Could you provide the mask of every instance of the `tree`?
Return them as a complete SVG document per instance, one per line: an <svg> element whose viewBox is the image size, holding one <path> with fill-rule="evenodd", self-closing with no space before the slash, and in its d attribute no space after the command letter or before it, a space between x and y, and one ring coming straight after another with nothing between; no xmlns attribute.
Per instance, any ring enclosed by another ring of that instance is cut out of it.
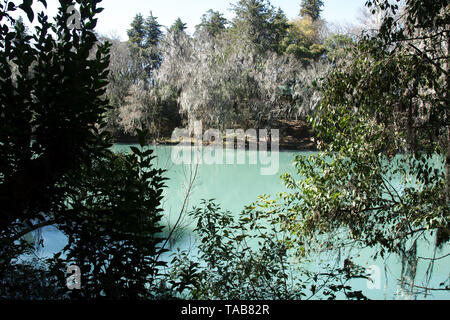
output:
<svg viewBox="0 0 450 320"><path fill-rule="evenodd" d="M176 33L183 32L187 29L186 25L187 24L182 22L181 18L177 18L174 23L168 30Z"/></svg>
<svg viewBox="0 0 450 320"><path fill-rule="evenodd" d="M149 128L154 139L159 139L162 133L170 135L169 131L179 124L176 101L171 94L163 95L164 89L158 86L156 74L161 65L162 60L161 47L162 35L161 26L151 12L144 22L142 15L137 15L132 22L129 32L129 49L124 48L122 44L116 43L112 49L112 61L110 68L112 72L111 83L107 90L115 104L115 111L108 114L121 132L127 134L132 134L143 127ZM170 33L178 35L184 33L185 25L179 18L172 27Z"/></svg>
<svg viewBox="0 0 450 320"><path fill-rule="evenodd" d="M63 1L53 24L45 13L38 14L38 24L30 35L24 35L24 28L13 28L15 22L9 13L21 9L33 20L32 1L26 1L19 7L8 1L0 2L0 81L2 89L0 93L0 200L2 204L0 215L0 296L7 299L49 299L90 298L94 299L153 298L164 291L159 289L159 271L162 265L158 257L165 251L161 240L161 210L160 206L163 183L162 171L153 167L152 151L142 147L146 141L144 131L140 133L141 150L133 147L130 154L120 155L112 153L110 135L104 131L104 116L109 107L105 97L108 73L110 43L98 41L94 31L96 21L95 16L103 10L97 7L100 0L88 0L80 3L81 29L69 29L67 8L75 2ZM64 250L47 259L36 261L27 257L27 253L35 253L36 247L26 237L46 226L54 226L67 236L68 243ZM66 288L66 264L77 264L82 270L86 286L80 291L69 292Z"/></svg>
<svg viewBox="0 0 450 320"><path fill-rule="evenodd" d="M325 5L324 4L323 0L302 0L301 4L300 15L301 17L306 18L304 17L309 17L314 21L318 20L320 17L321 13L323 9L321 8Z"/></svg>
<svg viewBox="0 0 450 320"><path fill-rule="evenodd" d="M281 45L282 51L295 56L299 59L302 60L305 65L317 60L325 53L325 48L323 44L322 33L325 27L324 21L320 18L321 8L323 5L323 1L317 0L303 0L301 4L302 9L301 10L300 17L288 22L286 35L281 40Z"/></svg>
<svg viewBox="0 0 450 320"><path fill-rule="evenodd" d="M306 64L318 59L322 56L325 51L325 48L321 42L320 35L321 22L312 20L309 16L303 18L294 20L289 22L288 34L283 40L282 45L286 53L292 54L303 61Z"/></svg>
<svg viewBox="0 0 450 320"><path fill-rule="evenodd" d="M322 271L311 270L295 257L295 250L290 248L287 241L290 237L289 232L283 228L283 216L275 214L276 207L269 199L262 197L259 202L245 208L238 217L224 211L211 201L203 201L200 208L196 208L189 214L195 219L196 225L195 233L199 249L194 255L187 250L179 251L173 259L171 277L172 290L177 292L183 298L201 300L205 299L214 300L298 300L315 298L322 299L337 299L337 291L342 291L342 296L348 299L362 299L366 298L358 291L353 291L349 284L352 279L365 277L365 272L362 268L352 267L337 268L325 267Z"/></svg>
<svg viewBox="0 0 450 320"><path fill-rule="evenodd" d="M150 16L148 16L145 22L145 43L144 50L145 63L147 64L146 68L148 76L147 82L154 87L155 83L152 78L154 70L158 69L161 63L161 55L159 50L159 46L162 36L161 25L157 22L157 18L153 16L153 12L150 12Z"/></svg>
<svg viewBox="0 0 450 320"><path fill-rule="evenodd" d="M146 18L145 23L145 44L144 48L149 48L158 46L159 43L162 37L163 33L161 30L161 26L158 22L156 17L154 17L152 12L150 12L150 15Z"/></svg>
<svg viewBox="0 0 450 320"><path fill-rule="evenodd" d="M272 41L271 50L272 50L280 54L283 53L283 48L282 43L284 39L289 33L289 26L288 19L280 7L273 15L270 20L270 27L272 30Z"/></svg>
<svg viewBox="0 0 450 320"><path fill-rule="evenodd" d="M132 149L131 153L118 155L110 153L100 160L94 159L80 169L66 176L61 185L67 189L67 208L57 225L59 230L68 236L68 242L64 249L48 261L49 267L48 277L58 279L54 285L59 297L90 299L156 299L168 294L161 286L164 262L158 261L159 256L166 251L162 245L164 239L160 237L163 227L161 223L162 215L161 201L164 184L163 171L154 167L152 163L154 158L152 150L145 147L144 132L140 136L141 147ZM57 283L65 283L65 268L68 264L79 266L82 276L82 285L80 290L69 290Z"/></svg>
<svg viewBox="0 0 450 320"><path fill-rule="evenodd" d="M187 115L188 121L201 119L205 125L219 126L225 130L225 126L241 125L245 127L262 124L264 120L271 119L272 115L283 113L282 92L279 87L281 82L285 81L284 76L292 75L294 61L273 53L262 55L253 47L248 47L242 43L230 50L227 37L216 39L204 33L199 33L194 39L186 37L177 37L169 33L164 48L164 60L158 74L160 83L171 86L179 95L180 111Z"/></svg>
<svg viewBox="0 0 450 320"><path fill-rule="evenodd" d="M106 118L107 128L114 136L120 133L121 130L119 120L120 107L123 106L128 95L131 87L138 77L139 79L142 74L142 71L136 70L137 64L133 62L133 58L128 42L123 42L118 39L107 39L112 45L110 51L110 59L108 79L108 84L106 94L112 107L111 109L107 111Z"/></svg>
<svg viewBox="0 0 450 320"><path fill-rule="evenodd" d="M144 127L148 129L153 139L157 140L165 137L169 137L174 129L180 124L179 113L178 107L174 93L163 85L160 85L148 90L143 82L139 82L130 86L124 101L118 111L118 125L124 133L133 135L139 129Z"/></svg>
<svg viewBox="0 0 450 320"><path fill-rule="evenodd" d="M62 195L58 187L58 182L64 174L80 165L92 150L97 150L100 154L106 147L105 136L98 131L96 124L101 124L103 115L107 108L107 101L101 97L105 91L107 73L109 44L99 45L95 48L96 40L93 30L95 23L94 12L90 10L82 16L83 32L69 30L63 21L68 18L68 14L61 11L57 18L59 22L54 39L49 32L52 25L39 15L38 20L42 27L35 35L24 36L22 27L12 32L6 21L14 22L9 13L20 8L10 3L1 5L0 22L2 23L0 61L1 59L0 80L2 90L0 94L0 150L1 154L0 195L2 206L0 210L0 230L6 230L16 219L24 220L38 216L43 212L51 212L55 203L60 203ZM20 6L32 21L34 14L27 2ZM92 0L85 3L81 9L86 11L90 5L95 12L98 1ZM16 73L13 78L11 71L11 62L17 66ZM98 54L89 60L89 52L95 49ZM63 11L69 7L65 2L62 6Z"/></svg>
<svg viewBox="0 0 450 320"><path fill-rule="evenodd" d="M221 33L225 30L228 23L227 19L220 12L209 9L206 13L202 15L200 24L196 26L196 31L203 31L207 32L210 36L215 37Z"/></svg>
<svg viewBox="0 0 450 320"><path fill-rule="evenodd" d="M347 51L354 45L354 41L350 36L342 34L334 34L326 39L324 45L326 49L326 54L328 58L334 63L344 60L347 54Z"/></svg>
<svg viewBox="0 0 450 320"><path fill-rule="evenodd" d="M310 113L320 99L313 88L312 84L314 76L327 69L313 63L308 69L299 68L299 61L295 56L283 54L279 45L282 38L272 38L274 46L263 49L260 44L248 40L247 35L237 37L237 29L248 25L248 21L242 20L225 32L220 32L216 38L201 28L192 38L184 35L178 37L173 33L168 33L163 46L163 62L158 74L159 83L170 86L177 93L180 110L189 122L200 118L205 125L218 126L222 128L237 126L247 128L265 126L271 126L275 119L303 116ZM276 25L284 25L286 16L280 11L273 10L267 23L271 26L271 31L276 31ZM245 6L241 13L242 17L246 16Z"/></svg>
<svg viewBox="0 0 450 320"><path fill-rule="evenodd" d="M150 14L144 21L144 17L140 14L137 14L131 24L131 27L128 32L130 48L133 56L133 62L136 64L134 69L138 72L136 80L146 81L150 86L154 86L155 84L152 78L153 71L157 69L161 62L161 58L158 47L162 36L161 25L157 22L157 18L153 16L152 11Z"/></svg>
<svg viewBox="0 0 450 320"><path fill-rule="evenodd" d="M242 40L245 39L257 47L263 52L269 50L277 50L280 44L281 39L286 35L287 29L287 19L281 10L276 10L270 3L263 0L241 0L236 4L232 6L235 13L235 17L232 22L232 27L230 30L234 37Z"/></svg>
<svg viewBox="0 0 450 320"><path fill-rule="evenodd" d="M130 42L138 47L143 49L147 48L148 43L146 39L145 22L143 15L139 13L134 18L131 24L131 27L127 32L129 39Z"/></svg>
<svg viewBox="0 0 450 320"><path fill-rule="evenodd" d="M388 11L377 35L368 35L354 47L352 56L329 75L322 86L323 100L312 120L322 153L308 157L296 157L299 179L285 174L285 183L293 191L285 194L281 205L289 223L285 226L292 232L294 244L299 248L314 250L313 242L343 251L347 243L372 248L375 256L385 257L389 253L399 255L403 265L400 283L407 294L411 295L432 290L448 290L448 281L429 288L432 273L427 273L424 283L416 284L417 265L428 263L431 269L437 258L420 251L419 243L424 240L433 243L435 252L448 248L450 208L449 204L448 115L447 65L448 49L448 5L446 1L438 1L425 7L421 1L408 1L405 10L406 16L400 20L396 15L398 7L386 1L368 1L369 6L377 5L380 9Z"/></svg>
<svg viewBox="0 0 450 320"><path fill-rule="evenodd" d="M130 26L130 28L127 32L129 39L130 44L132 44L142 49L148 49L154 47L158 45L162 35L161 26L158 22L156 17L154 17L152 12L150 12L150 15L144 19L143 15L139 13L134 18Z"/></svg>

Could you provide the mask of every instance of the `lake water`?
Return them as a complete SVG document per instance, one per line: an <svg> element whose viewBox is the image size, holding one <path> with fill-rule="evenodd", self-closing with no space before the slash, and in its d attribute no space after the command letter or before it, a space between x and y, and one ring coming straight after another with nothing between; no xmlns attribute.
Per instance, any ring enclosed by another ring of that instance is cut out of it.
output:
<svg viewBox="0 0 450 320"><path fill-rule="evenodd" d="M165 217L167 225L172 225L177 221L185 200L188 187L195 176L186 207L187 211L200 204L202 199L212 199L224 209L228 210L235 214L239 214L245 206L251 204L264 194L275 196L279 192L287 191L280 179L280 175L286 172L294 174L296 171L293 164L294 157L299 154L308 155L313 152L280 152L275 154L278 160L277 169L274 175L261 175L261 166L267 167L267 162L263 165L256 154L246 151L228 149L223 156L230 160L234 157L235 161L228 162L229 164L175 164L172 160L172 153L175 147L165 146L158 146L155 153L157 157L157 166L167 170L165 176L170 179L166 182L167 187L164 193L163 207L166 213ZM365 295L372 299L403 299L408 298L400 294L398 285L396 280L401 273L401 263L399 258L393 255L383 260L379 258L375 261L370 258L371 254L370 250L355 249L352 254L354 261L365 267L373 266L379 275L376 289L371 287L366 280L359 280L352 282L355 289L362 290ZM64 246L66 237L52 227L47 227L43 233L46 245L41 254L46 255L59 250ZM429 285L431 287L438 287L440 283L448 279L450 271L450 256L436 261L433 267L433 278ZM186 232L179 239L178 245L182 247L194 227L185 215L182 222ZM425 278L429 260L419 260L416 283L420 284ZM432 244L424 242L419 244L417 256L433 257ZM448 291L435 291L430 295L416 297L420 299L450 299ZM118 145L112 147L115 152L129 152L129 145ZM441 252L437 252L436 257L445 255L448 250L448 246ZM246 159L243 164L238 164L237 159L241 156ZM250 164L253 156L258 160L256 164Z"/></svg>

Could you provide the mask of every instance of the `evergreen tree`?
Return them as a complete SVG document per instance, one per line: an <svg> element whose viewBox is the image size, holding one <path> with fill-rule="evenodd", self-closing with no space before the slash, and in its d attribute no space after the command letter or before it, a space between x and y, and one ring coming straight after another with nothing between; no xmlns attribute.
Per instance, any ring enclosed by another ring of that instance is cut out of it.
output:
<svg viewBox="0 0 450 320"><path fill-rule="evenodd" d="M147 49L153 46L157 46L162 36L161 26L158 22L156 17L153 16L152 12L150 12L150 16L148 16L145 20L142 14L137 14L131 24L131 28L127 32L129 38L129 42L142 49Z"/></svg>
<svg viewBox="0 0 450 320"><path fill-rule="evenodd" d="M279 8L270 19L270 23L272 31L271 36L272 34L272 44L273 42L272 48L275 52L282 53L282 43L283 39L287 36L289 27L288 20L286 16L283 11Z"/></svg>
<svg viewBox="0 0 450 320"><path fill-rule="evenodd" d="M288 33L282 42L282 46L285 52L294 55L306 64L321 57L325 51L325 48L320 38L320 30L323 26L323 22L320 18L320 14L322 10L323 4L323 0L302 0L301 4L300 17L297 18L289 22Z"/></svg>
<svg viewBox="0 0 450 320"><path fill-rule="evenodd" d="M260 0L241 0L235 5L232 6L235 13L235 17L233 21L232 32L236 38L240 39L245 38L257 46L264 51L272 49L273 50L279 48L279 39L283 38L287 31L287 20L284 14L280 9L276 10L268 1ZM283 19L285 23L280 24Z"/></svg>
<svg viewBox="0 0 450 320"><path fill-rule="evenodd" d="M324 4L323 0L302 0L301 5L300 16L304 18L304 17L308 16L312 18L313 22L319 19Z"/></svg>
<svg viewBox="0 0 450 320"><path fill-rule="evenodd" d="M154 69L158 69L161 63L162 59L160 51L158 47L162 36L161 26L158 22L156 17L153 16L152 12L150 12L150 16L145 20L145 44L146 56L149 61L148 72L150 75Z"/></svg>
<svg viewBox="0 0 450 320"><path fill-rule="evenodd" d="M158 48L162 35L161 26L158 22L156 16L155 18L151 11L150 14L145 20L142 14L137 14L131 24L131 28L128 30L129 44L133 58L134 72L136 80L143 80L149 83L153 83L152 78L153 71L159 67L161 63L161 55Z"/></svg>
<svg viewBox="0 0 450 320"><path fill-rule="evenodd" d="M133 20L131 24L131 27L127 32L129 38L129 42L140 48L144 48L145 46L145 23L144 18L141 14L137 14Z"/></svg>
<svg viewBox="0 0 450 320"><path fill-rule="evenodd" d="M216 11L210 9L202 16L200 24L196 26L197 31L202 30L206 31L208 34L212 36L216 36L226 29L228 22L226 18L220 12Z"/></svg>
<svg viewBox="0 0 450 320"><path fill-rule="evenodd" d="M177 33L182 32L187 29L186 25L187 24L182 22L181 18L177 18L174 23L170 28L169 31Z"/></svg>
<svg viewBox="0 0 450 320"><path fill-rule="evenodd" d="M158 22L156 17L154 17L152 12L150 12L150 16L147 17L145 21L144 29L145 39L145 47L147 48L154 47L158 45L161 39L162 35L161 26Z"/></svg>

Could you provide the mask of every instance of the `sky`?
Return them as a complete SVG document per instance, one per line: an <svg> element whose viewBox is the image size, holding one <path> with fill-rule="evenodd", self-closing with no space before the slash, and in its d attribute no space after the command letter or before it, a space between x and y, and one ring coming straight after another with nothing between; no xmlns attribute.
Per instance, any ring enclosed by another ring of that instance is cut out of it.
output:
<svg viewBox="0 0 450 320"><path fill-rule="evenodd" d="M195 26L200 23L201 16L210 9L223 13L226 18L231 19L233 16L230 3L236 3L238 0L125 0L104 0L100 5L105 9L98 17L98 21L97 30L100 34L119 37L123 40L127 40L127 36L126 32L132 20L137 13L141 13L147 17L152 10L154 16L158 18L158 22L162 25L168 27L179 17L187 24L187 31L192 34L195 30ZM324 9L322 13L322 17L329 22L343 24L355 22L358 12L364 5L367 0L324 0ZM294 18L298 15L300 7L300 0L270 0L271 4L276 7L280 7L290 19ZM47 0L48 6L48 12L51 17L56 14L59 2L58 0Z"/></svg>

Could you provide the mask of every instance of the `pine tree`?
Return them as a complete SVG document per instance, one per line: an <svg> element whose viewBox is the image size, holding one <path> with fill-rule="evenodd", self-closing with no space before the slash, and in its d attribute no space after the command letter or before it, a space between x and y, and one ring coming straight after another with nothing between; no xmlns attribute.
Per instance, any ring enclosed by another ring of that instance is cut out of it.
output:
<svg viewBox="0 0 450 320"><path fill-rule="evenodd" d="M150 12L150 16L146 18L144 27L145 39L145 46L146 48L153 47L158 45L161 39L162 35L161 26L158 22L156 17L154 17L152 12Z"/></svg>
<svg viewBox="0 0 450 320"><path fill-rule="evenodd" d="M235 13L235 17L233 21L232 31L238 39L246 38L259 47L264 51L269 50L276 50L279 45L279 39L283 38L287 30L287 24L280 28L284 24L280 24L280 21L287 21L284 14L280 9L276 10L268 1L260 0L241 0L236 4L232 6Z"/></svg>
<svg viewBox="0 0 450 320"><path fill-rule="evenodd" d="M129 39L130 43L135 45L140 48L144 48L145 46L145 23L144 18L141 14L137 14L131 24L131 27L127 32Z"/></svg>
<svg viewBox="0 0 450 320"><path fill-rule="evenodd" d="M304 17L308 16L312 18L313 22L319 19L322 11L322 6L323 8L324 4L323 0L302 0L301 5L300 16L304 18Z"/></svg>
<svg viewBox="0 0 450 320"><path fill-rule="evenodd" d="M158 47L162 37L161 25L158 22L156 17L154 17L152 12L150 12L150 16L145 20L145 24L144 28L145 34L145 50L146 50L145 54L149 61L148 72L149 76L153 71L153 70L158 69L161 63L162 59L160 51Z"/></svg>
<svg viewBox="0 0 450 320"><path fill-rule="evenodd" d="M226 29L226 26L228 23L227 19L220 12L209 9L201 18L201 22L200 24L196 26L197 31L202 30L206 31L208 34L212 36L216 36Z"/></svg>
<svg viewBox="0 0 450 320"><path fill-rule="evenodd" d="M289 25L288 23L288 19L280 7L272 17L270 21L272 31L271 36L272 34L272 49L280 54L283 50L282 45L284 39L288 34Z"/></svg>
<svg viewBox="0 0 450 320"><path fill-rule="evenodd" d="M187 24L182 22L181 18L177 18L173 25L170 27L169 31L177 33L179 32L183 32L187 29L186 25Z"/></svg>
<svg viewBox="0 0 450 320"><path fill-rule="evenodd" d="M150 12L150 16L148 16L145 20L142 14L137 14L131 24L131 28L128 30L129 42L142 49L147 49L158 45L161 39L162 35L161 26L158 22L156 17L153 16L152 12Z"/></svg>
<svg viewBox="0 0 450 320"><path fill-rule="evenodd" d="M137 14L131 24L131 28L128 30L129 42L130 47L133 58L135 61L135 66L136 80L143 80L149 83L153 83L152 78L153 71L160 66L162 58L158 48L162 35L161 26L158 22L156 16L155 18L151 11L150 14L145 20L142 14Z"/></svg>

